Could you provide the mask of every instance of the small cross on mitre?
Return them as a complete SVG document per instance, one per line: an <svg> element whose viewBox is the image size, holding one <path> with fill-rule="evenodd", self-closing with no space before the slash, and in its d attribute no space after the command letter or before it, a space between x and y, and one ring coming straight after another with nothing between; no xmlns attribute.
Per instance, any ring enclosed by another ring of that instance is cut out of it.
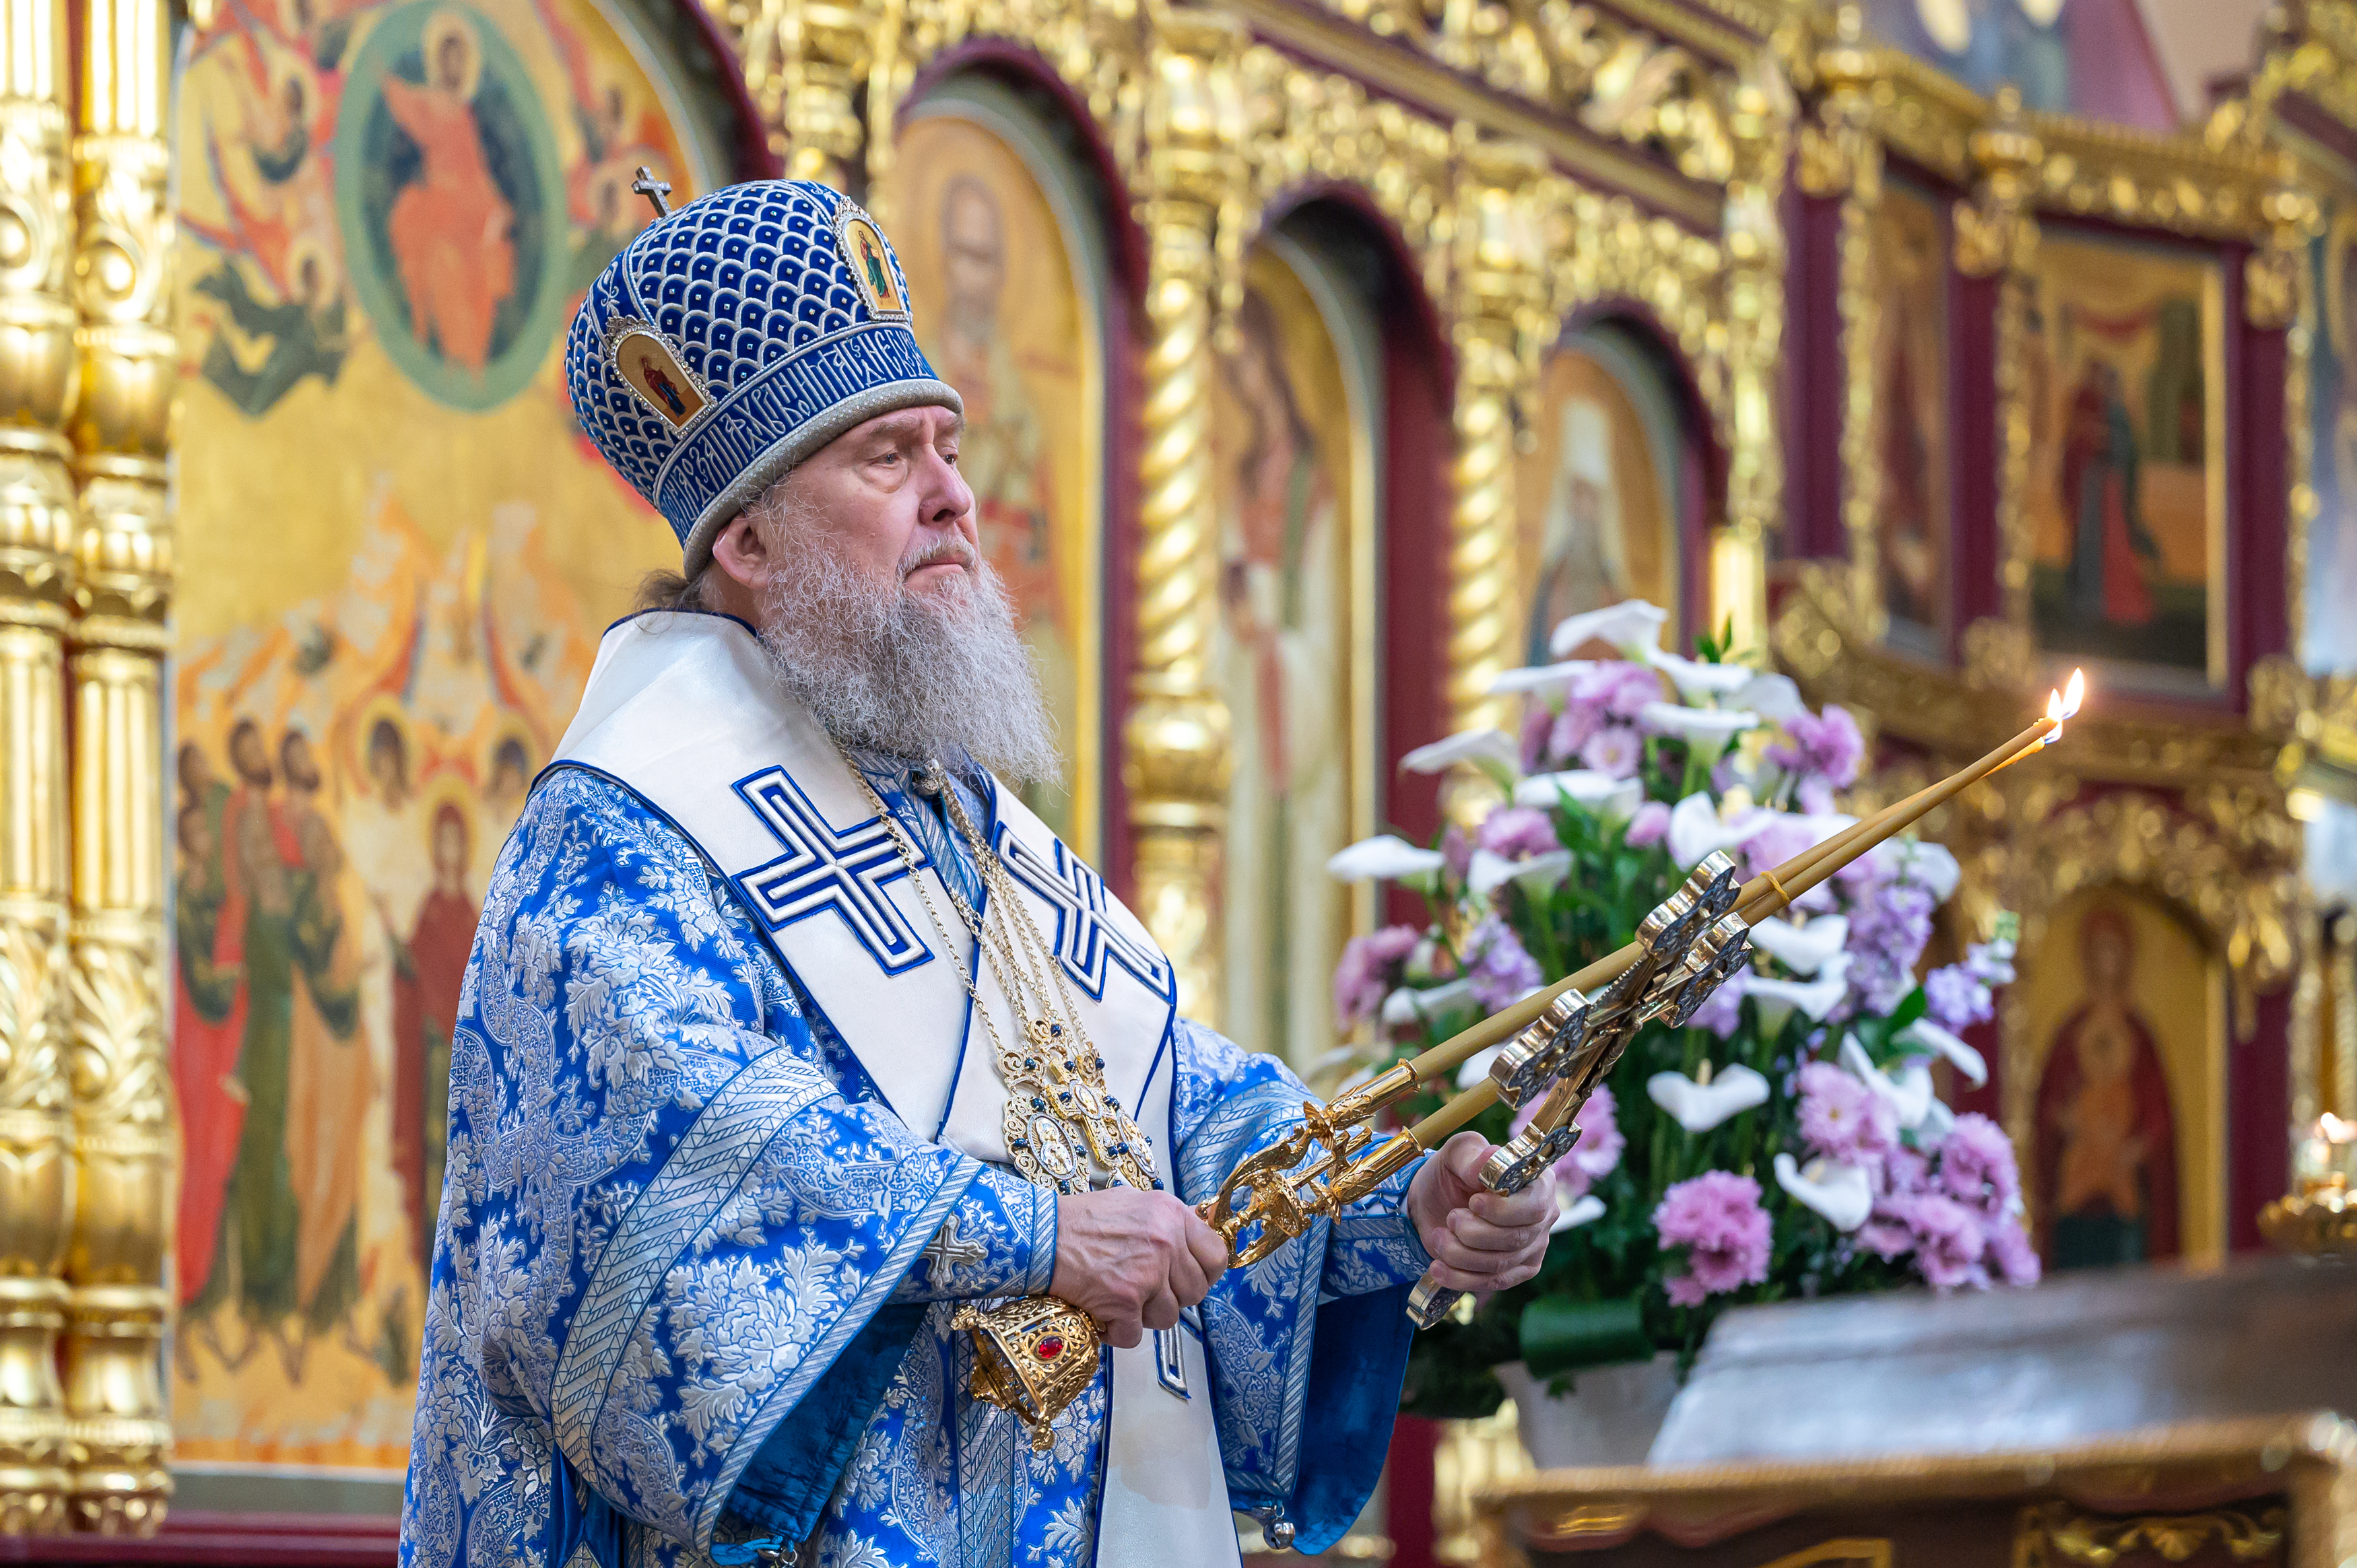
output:
<svg viewBox="0 0 2357 1568"><path fill-rule="evenodd" d="M659 219L669 215L670 210L667 199L673 188L669 182L656 179L651 168L641 165L634 171L635 177L631 188L632 192L645 197L652 205Z"/></svg>

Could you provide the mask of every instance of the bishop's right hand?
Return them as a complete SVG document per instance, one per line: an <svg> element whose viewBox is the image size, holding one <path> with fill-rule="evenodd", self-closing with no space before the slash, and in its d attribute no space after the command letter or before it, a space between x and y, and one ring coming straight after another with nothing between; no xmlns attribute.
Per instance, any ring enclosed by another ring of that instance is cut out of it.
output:
<svg viewBox="0 0 2357 1568"><path fill-rule="evenodd" d="M1099 1325L1107 1342L1123 1349L1139 1345L1146 1330L1175 1327L1184 1308L1200 1303L1228 1265L1226 1242L1194 1210L1169 1194L1115 1187L1088 1193L1059 1196L1055 1273L1048 1293L1088 1313Z"/></svg>

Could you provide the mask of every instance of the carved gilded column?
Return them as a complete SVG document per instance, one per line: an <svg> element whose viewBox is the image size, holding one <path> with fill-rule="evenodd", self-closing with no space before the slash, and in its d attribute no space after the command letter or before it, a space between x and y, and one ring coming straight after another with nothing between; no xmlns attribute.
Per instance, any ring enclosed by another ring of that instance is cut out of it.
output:
<svg viewBox="0 0 2357 1568"><path fill-rule="evenodd" d="M71 427L81 496L70 674L72 691L72 1084L80 1174L78 1208L66 1272L70 1292L63 1361L74 1465L72 1507L78 1528L114 1535L152 1533L168 1499L170 1429L160 1378L160 1348L170 1307L165 1275L176 1156L166 1043L161 673L173 564L165 470L178 361L167 282L172 236L164 127L168 32L163 0L83 0L81 115L73 152L80 392Z"/></svg>
<svg viewBox="0 0 2357 1568"><path fill-rule="evenodd" d="M1813 71L1822 95L1815 119L1801 127L1797 176L1808 196L1841 199L1837 296L1844 368L1844 394L1840 434L1841 509L1850 563L1850 603L1861 611L1864 623L1852 629L1864 639L1879 642L1885 632L1878 522L1882 470L1877 446L1880 416L1875 405L1877 354L1884 326L1873 272L1872 225L1881 189L1882 144L1872 131L1874 61L1867 48L1859 8L1846 5L1835 16L1834 36L1814 58Z"/></svg>
<svg viewBox="0 0 2357 1568"><path fill-rule="evenodd" d="M2029 273L2035 260L2040 231L2030 203L2045 155L2042 143L2024 125L2018 91L2007 84L1995 95L1995 124L1973 133L1968 148L1980 175L1973 196L1953 206L1953 247L1957 268L1970 277L2001 277L1996 322L1996 386L1999 428L1998 522L2002 538L2004 621L2019 629L2029 626L2029 597L2027 494L2030 435L2029 390L2024 384L2024 350L2030 299Z"/></svg>
<svg viewBox="0 0 2357 1568"><path fill-rule="evenodd" d="M1543 246L1532 200L1545 161L1527 145L1464 139L1460 143L1460 188L1453 336L1458 360L1454 492L1448 550L1448 661L1446 691L1451 728L1512 727L1512 705L1489 692L1501 671L1523 661L1514 591L1516 413L1535 383L1537 349L1545 324ZM1468 791L1479 781L1470 774L1451 781L1446 795L1453 814L1477 808Z"/></svg>
<svg viewBox="0 0 2357 1568"><path fill-rule="evenodd" d="M1125 734L1123 769L1135 833L1135 882L1139 915L1176 966L1181 1012L1216 1025L1222 994L1219 901L1225 800L1232 765L1228 711L1213 682L1211 657L1217 616L1218 526L1210 442L1215 308L1223 278L1217 243L1220 210L1240 183L1234 71L1242 28L1214 13L1173 10L1157 16L1147 85L1146 194L1137 209L1149 246L1137 580L1137 656Z"/></svg>
<svg viewBox="0 0 2357 1568"><path fill-rule="evenodd" d="M1733 92L1728 123L1736 170L1727 186L1722 239L1726 257L1727 363L1731 420L1726 521L1712 540L1709 614L1713 631L1731 624L1735 647L1765 651L1768 535L1782 518L1783 462L1776 410L1783 320L1785 247L1779 210L1788 145L1788 90L1772 59L1763 54Z"/></svg>
<svg viewBox="0 0 2357 1568"><path fill-rule="evenodd" d="M69 1520L68 1426L55 1357L69 1295L62 1276L74 1199L65 986L70 906L63 654L74 530L74 495L63 428L72 390L74 314L66 295L70 248L70 188L63 85L63 15L48 0L0 0L0 1534L56 1531Z"/></svg>

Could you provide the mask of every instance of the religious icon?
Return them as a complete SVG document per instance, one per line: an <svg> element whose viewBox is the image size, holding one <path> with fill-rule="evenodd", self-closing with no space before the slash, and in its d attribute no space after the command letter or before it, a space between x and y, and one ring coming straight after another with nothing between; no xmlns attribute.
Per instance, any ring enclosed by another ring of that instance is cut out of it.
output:
<svg viewBox="0 0 2357 1568"><path fill-rule="evenodd" d="M1011 597L1066 752L1067 779L1025 789L1024 802L1082 853L1094 841L1102 751L1098 714L1101 512L1095 468L1102 405L1092 292L1097 281L1079 274L1054 181L1074 177L1050 148L1009 142L1020 121L981 122L945 110L913 120L901 134L895 199L906 218L901 255L919 309L913 324L929 360L965 404L958 467L973 491L982 551Z"/></svg>
<svg viewBox="0 0 2357 1568"><path fill-rule="evenodd" d="M1896 178L1888 182L1868 222L1876 326L1871 370L1876 536L1882 597L1894 641L1923 655L1937 656L1944 623L1948 537L1946 461L1946 252L1939 207Z"/></svg>
<svg viewBox="0 0 2357 1568"><path fill-rule="evenodd" d="M1566 617L1636 596L1671 607L1680 602L1663 445L1674 441L1676 420L1656 374L1618 333L1580 338L1551 354L1543 371L1534 424L1536 440L1518 466L1517 580L1533 585L1523 625L1524 654L1534 662L1546 662L1551 629Z"/></svg>
<svg viewBox="0 0 2357 1568"><path fill-rule="evenodd" d="M2021 381L2032 433L2025 507L2032 529L2032 621L2040 647L2059 655L2106 659L2133 684L2188 693L2211 689L2222 678L2224 477L2220 286L2214 263L2144 248L2052 239L2040 249L2038 299L2030 318Z"/></svg>
<svg viewBox="0 0 2357 1568"><path fill-rule="evenodd" d="M625 381L674 430L683 429L704 412L708 401L704 391L680 361L670 344L641 321L617 321L608 333L616 369Z"/></svg>
<svg viewBox="0 0 2357 1568"><path fill-rule="evenodd" d="M2038 1089L2037 1148L2040 1225L2051 1265L2058 1268L2131 1262L2176 1256L2179 1247L2175 1124L2169 1086L2153 1026L2137 1003L2136 932L2125 913L2100 906L2084 914L2077 929L2083 997L2056 1032Z"/></svg>
<svg viewBox="0 0 2357 1568"><path fill-rule="evenodd" d="M557 328L571 251L566 181L535 85L512 38L482 11L414 1L393 7L365 35L343 91L353 102L339 118L335 143L337 208L353 283L386 351L419 387L453 407L494 408L526 385Z"/></svg>
<svg viewBox="0 0 2357 1568"><path fill-rule="evenodd" d="M1254 1048L1284 1053L1315 1049L1331 1038L1330 969L1349 934L1347 904L1323 865L1352 839L1353 714L1350 635L1351 478L1353 392L1327 310L1297 269L1317 264L1307 252L1263 246L1250 259L1235 350L1224 359L1214 405L1214 443L1222 521L1220 663L1233 748L1223 907L1227 942L1227 1030Z"/></svg>
<svg viewBox="0 0 2357 1568"><path fill-rule="evenodd" d="M2357 602L2357 206L2343 206L2333 217L2327 235L2318 243L2323 274L2320 295L2325 328L2313 348L2314 482L2319 506L2309 531L2309 575L2305 661L2312 670L2342 669L2357 663L2357 618L2337 612Z"/></svg>
<svg viewBox="0 0 2357 1568"><path fill-rule="evenodd" d="M424 45L427 80L414 85L392 73L382 80L385 107L419 152L419 174L396 190L388 227L413 330L419 342L436 344L442 356L479 375L490 358L492 326L498 307L515 291L514 212L491 176L473 101L481 77L481 51L472 26L455 12L444 12L427 25Z"/></svg>
<svg viewBox="0 0 2357 1568"><path fill-rule="evenodd" d="M908 306L897 285L879 229L865 214L848 207L837 221L845 258L862 295L873 313L880 317L905 316Z"/></svg>

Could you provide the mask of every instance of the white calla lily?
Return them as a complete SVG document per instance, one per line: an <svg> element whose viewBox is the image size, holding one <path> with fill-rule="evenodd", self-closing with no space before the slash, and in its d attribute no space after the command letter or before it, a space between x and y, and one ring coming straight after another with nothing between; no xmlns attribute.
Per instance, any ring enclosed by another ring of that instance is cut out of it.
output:
<svg viewBox="0 0 2357 1568"><path fill-rule="evenodd" d="M1796 975L1814 977L1828 961L1844 950L1850 924L1846 916L1832 914L1799 926L1781 918L1767 918L1750 928L1751 943Z"/></svg>
<svg viewBox="0 0 2357 1568"><path fill-rule="evenodd" d="M1554 809L1564 797L1609 821L1624 821L1632 816L1642 801L1642 783L1639 779L1621 779L1596 769L1575 769L1533 776L1517 783L1512 793L1513 804L1544 810Z"/></svg>
<svg viewBox="0 0 2357 1568"><path fill-rule="evenodd" d="M1510 770L1519 769L1520 753L1516 741L1503 731L1492 728L1463 731L1410 751L1399 765L1405 771L1427 774L1437 773L1462 762L1491 762Z"/></svg>
<svg viewBox="0 0 2357 1568"><path fill-rule="evenodd" d="M1695 746L1715 750L1722 748L1731 736L1760 725L1759 714L1737 709L1703 709L1656 701L1644 703L1638 714L1641 723L1654 729L1674 735Z"/></svg>
<svg viewBox="0 0 2357 1568"><path fill-rule="evenodd" d="M1422 848L1391 834L1383 834L1353 843L1329 858L1326 868L1329 876L1345 883L1376 879L1409 880L1431 877L1446 865L1446 858L1439 851Z"/></svg>
<svg viewBox="0 0 2357 1568"><path fill-rule="evenodd" d="M1658 1072L1647 1079L1647 1095L1690 1133L1706 1133L1736 1115L1765 1102L1770 1095L1770 1084L1758 1071L1740 1064L1727 1068L1705 1083L1674 1071Z"/></svg>
<svg viewBox="0 0 2357 1568"><path fill-rule="evenodd" d="M1767 722L1779 724L1807 712L1794 682L1788 675L1757 674L1734 693L1730 705L1757 713Z"/></svg>
<svg viewBox="0 0 2357 1568"><path fill-rule="evenodd" d="M1915 1047L1947 1059L1977 1089L1987 1082L1987 1067L1983 1054L1951 1031L1927 1018L1920 1018L1892 1036L1897 1044Z"/></svg>
<svg viewBox="0 0 2357 1568"><path fill-rule="evenodd" d="M1876 1067L1853 1035L1845 1035L1840 1052L1841 1064L1864 1082L1873 1093L1890 1106L1900 1129L1913 1130L1923 1123L1936 1100L1929 1069L1920 1061L1903 1065L1894 1076Z"/></svg>
<svg viewBox="0 0 2357 1568"><path fill-rule="evenodd" d="M1723 822L1708 793L1697 790L1674 805L1666 834L1672 855L1682 869L1689 869L1714 852L1735 849L1771 824L1771 815L1757 811L1739 815L1733 823Z"/></svg>
<svg viewBox="0 0 2357 1568"><path fill-rule="evenodd" d="M1571 869L1574 858L1568 850L1556 850L1514 861L1485 849L1474 851L1468 872L1467 887L1476 897L1485 897L1509 882L1517 882L1533 896L1542 896L1562 882Z"/></svg>
<svg viewBox="0 0 2357 1568"><path fill-rule="evenodd" d="M1460 978L1429 988L1401 987L1392 992L1382 1005L1381 1022L1387 1026L1399 1026L1428 1020L1471 997L1472 990L1470 980Z"/></svg>
<svg viewBox="0 0 2357 1568"><path fill-rule="evenodd" d="M1824 1218L1838 1231L1846 1233L1857 1230L1871 1215L1874 1198L1869 1174L1864 1166L1832 1162L1821 1156L1802 1166L1789 1152L1777 1154L1772 1165L1779 1186L1797 1201Z"/></svg>
<svg viewBox="0 0 2357 1568"><path fill-rule="evenodd" d="M1918 1148L1935 1149L1946 1142L1955 1124L1954 1113L1949 1106L1933 1095L1929 1099L1923 1117L1914 1129ZM1919 1066L1915 1070L1923 1071Z"/></svg>
<svg viewBox="0 0 2357 1568"><path fill-rule="evenodd" d="M1504 1041L1477 1052L1464 1063L1458 1072L1456 1080L1457 1088L1460 1090L1471 1088L1487 1075L1492 1063L1506 1047Z"/></svg>
<svg viewBox="0 0 2357 1568"><path fill-rule="evenodd" d="M1594 1221L1606 1212L1606 1207L1602 1200L1592 1193L1583 1195L1577 1198L1570 1198L1557 1191L1558 1215L1549 1230L1549 1235L1559 1234Z"/></svg>
<svg viewBox="0 0 2357 1568"><path fill-rule="evenodd" d="M1914 839L1889 841L1904 875L1911 881L1932 891L1936 902L1944 902L1956 889L1962 874L1953 854L1939 843Z"/></svg>
<svg viewBox="0 0 2357 1568"><path fill-rule="evenodd" d="M1758 672L1742 665L1706 662L1686 658L1654 647L1642 650L1642 658L1651 667L1669 675L1681 695L1690 702L1699 697L1721 697L1748 686Z"/></svg>
<svg viewBox="0 0 2357 1568"><path fill-rule="evenodd" d="M1549 654L1564 660L1589 640L1602 640L1622 650L1658 646L1662 628L1669 617L1667 611L1644 601L1631 598L1611 607L1570 617L1556 625L1549 639Z"/></svg>
<svg viewBox="0 0 2357 1568"><path fill-rule="evenodd" d="M1754 972L1747 983L1744 994L1757 999L1762 1028L1770 1037L1780 1032L1795 1010L1804 1014L1813 1022L1822 1022L1846 995L1851 955L1846 950L1835 954L1821 965L1815 978L1806 982L1762 978Z"/></svg>
<svg viewBox="0 0 2357 1568"><path fill-rule="evenodd" d="M1579 678L1597 668L1597 661L1588 660L1570 660L1546 665L1527 667L1506 671L1495 679L1488 691L1490 695L1513 695L1566 689Z"/></svg>

